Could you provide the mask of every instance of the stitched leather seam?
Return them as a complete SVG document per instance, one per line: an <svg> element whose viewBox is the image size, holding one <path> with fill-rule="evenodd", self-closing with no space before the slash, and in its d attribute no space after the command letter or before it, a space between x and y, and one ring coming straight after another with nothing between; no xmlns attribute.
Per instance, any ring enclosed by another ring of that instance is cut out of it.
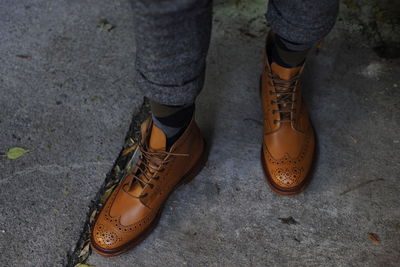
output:
<svg viewBox="0 0 400 267"><path fill-rule="evenodd" d="M304 144L300 153L298 157L297 158L293 158L291 157L287 154L285 154L285 156L280 159L276 159L271 155L265 142L264 143L265 148L268 156L268 161L269 161L274 164L284 164L289 162L290 163L296 163L302 161L305 156L308 150L312 134L307 134L306 137L305 144Z"/></svg>

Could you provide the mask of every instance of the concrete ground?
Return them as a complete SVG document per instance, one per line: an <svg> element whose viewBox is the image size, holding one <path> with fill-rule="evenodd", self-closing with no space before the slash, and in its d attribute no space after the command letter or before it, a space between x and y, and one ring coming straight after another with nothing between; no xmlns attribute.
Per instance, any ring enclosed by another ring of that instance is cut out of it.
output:
<svg viewBox="0 0 400 267"><path fill-rule="evenodd" d="M198 121L211 147L208 166L190 184L177 190L169 199L158 227L142 244L126 254L108 260L93 253L86 263L97 267L106 266L397 266L400 261L400 176L400 78L400 58L388 59L396 55L396 35L390 34L385 20L372 28L364 6L373 6L374 1L344 1L338 23L317 52L313 52L307 64L304 80L305 96L318 136L319 149L315 176L308 190L299 196L289 198L276 195L268 189L263 178L259 159L262 125L258 85L265 36L268 30L264 22L265 2L260 0L247 1L216 1L213 34L208 61L207 82L198 102ZM132 86L134 53L131 15L126 1L69 1L55 0L17 1L5 0L0 3L0 58L0 151L5 152L13 146L21 146L33 151L16 160L0 159L0 261L2 266L62 266L70 262L72 252L82 233L91 203L118 155L133 114L137 112L143 99ZM388 53L379 53L377 35L388 39ZM109 32L96 26L104 17L117 27ZM371 234L375 234L381 241L372 242ZM361 20L353 16L361 11Z"/></svg>
<svg viewBox="0 0 400 267"><path fill-rule="evenodd" d="M47 0L25 1L1 0L0 5L0 120L0 151L5 152L16 145L33 151L16 160L0 159L0 266L63 266L80 236L89 206L120 150L133 113L137 111L142 102L142 98L133 87L133 63L134 53L132 27L132 15L129 11L129 4L124 1L101 1L95 0L81 1ZM118 27L108 32L98 27L99 21L104 18Z"/></svg>

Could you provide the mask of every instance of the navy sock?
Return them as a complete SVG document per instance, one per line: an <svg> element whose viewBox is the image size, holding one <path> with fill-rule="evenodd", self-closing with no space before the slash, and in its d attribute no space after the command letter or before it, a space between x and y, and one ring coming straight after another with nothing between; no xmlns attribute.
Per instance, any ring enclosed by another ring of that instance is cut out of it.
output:
<svg viewBox="0 0 400 267"><path fill-rule="evenodd" d="M190 122L193 116L195 107L194 103L179 106L163 105L153 101L150 101L152 113L153 121L155 125L163 131L167 138L167 145L166 143L167 151L175 143L186 129Z"/></svg>
<svg viewBox="0 0 400 267"><path fill-rule="evenodd" d="M291 42L287 40L276 34L273 34L273 37L270 39L271 43L267 45L267 50L268 56L270 63L274 62L279 65L286 68L291 68L298 67L304 64L306 58L312 46L313 45L307 44L303 44ZM309 47L308 49L304 50L305 47ZM297 49L304 49L302 50L295 50Z"/></svg>

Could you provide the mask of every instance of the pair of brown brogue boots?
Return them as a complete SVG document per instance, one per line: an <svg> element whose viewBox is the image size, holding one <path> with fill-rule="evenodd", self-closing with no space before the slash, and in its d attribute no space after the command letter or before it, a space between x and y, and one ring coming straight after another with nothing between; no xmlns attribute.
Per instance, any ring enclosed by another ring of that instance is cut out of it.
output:
<svg viewBox="0 0 400 267"><path fill-rule="evenodd" d="M141 126L141 137L140 146L141 156L131 174L119 183L104 205L91 231L91 240L92 248L98 253L104 256L116 256L135 246L147 237L159 220L162 208L168 197L179 185L187 183L198 174L205 164L207 158L206 145L198 127L193 118L185 131L169 150L166 149L166 138L163 132L154 125L150 116ZM292 195L297 194L305 188L310 180L309 173L313 161L315 144L314 132L306 108L303 103L299 78L304 67L292 68L285 68L274 63L270 64L266 56L261 82L260 91L263 113L263 139L261 153L261 160L266 180L271 189L275 192L282 195Z"/></svg>

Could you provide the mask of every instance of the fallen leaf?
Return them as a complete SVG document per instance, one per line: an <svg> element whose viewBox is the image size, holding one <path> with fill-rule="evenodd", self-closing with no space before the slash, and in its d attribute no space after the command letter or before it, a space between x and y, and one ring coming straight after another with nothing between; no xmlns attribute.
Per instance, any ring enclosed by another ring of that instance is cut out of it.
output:
<svg viewBox="0 0 400 267"><path fill-rule="evenodd" d="M97 214L97 210L94 210L91 215L89 221L90 224L93 222Z"/></svg>
<svg viewBox="0 0 400 267"><path fill-rule="evenodd" d="M84 264L78 263L80 264L75 265L75 267L94 267L96 266Z"/></svg>
<svg viewBox="0 0 400 267"><path fill-rule="evenodd" d="M219 236L216 236L214 240L215 240L219 243L223 242L223 238L222 240Z"/></svg>
<svg viewBox="0 0 400 267"><path fill-rule="evenodd" d="M94 102L101 98L100 96L94 96L89 99L91 100L89 101Z"/></svg>
<svg viewBox="0 0 400 267"><path fill-rule="evenodd" d="M136 143L131 146L123 150L122 155L125 156L130 153L134 151L135 151L135 150L137 147L137 143Z"/></svg>
<svg viewBox="0 0 400 267"><path fill-rule="evenodd" d="M68 186L66 185L64 185L63 194L67 196L68 194L69 196Z"/></svg>
<svg viewBox="0 0 400 267"><path fill-rule="evenodd" d="M357 143L358 142L356 138L354 138L351 134L350 137L354 143Z"/></svg>
<svg viewBox="0 0 400 267"><path fill-rule="evenodd" d="M85 261L88 257L90 253L90 242L87 242L81 251L79 255L80 261Z"/></svg>
<svg viewBox="0 0 400 267"><path fill-rule="evenodd" d="M290 225L297 224L299 223L291 216L290 217L284 218L279 218L277 219L281 220L282 223Z"/></svg>
<svg viewBox="0 0 400 267"><path fill-rule="evenodd" d="M374 233L368 233L368 237L370 238L373 243L377 245L380 244L380 239L378 235Z"/></svg>
<svg viewBox="0 0 400 267"><path fill-rule="evenodd" d="M16 55L17 58L26 59L26 60L30 60L33 58L29 55Z"/></svg>
<svg viewBox="0 0 400 267"><path fill-rule="evenodd" d="M117 176L121 173L121 169L117 164L114 169L116 176Z"/></svg>
<svg viewBox="0 0 400 267"><path fill-rule="evenodd" d="M108 188L115 184L116 184L115 180L111 180L106 184L105 188Z"/></svg>
<svg viewBox="0 0 400 267"><path fill-rule="evenodd" d="M100 26L102 30L109 32L113 29L115 28L115 26L109 23L110 22L106 19L101 19L99 23Z"/></svg>
<svg viewBox="0 0 400 267"><path fill-rule="evenodd" d="M123 147L126 148L131 146L136 143L136 141L130 137L131 138L128 138L125 142Z"/></svg>
<svg viewBox="0 0 400 267"><path fill-rule="evenodd" d="M29 150L27 150L23 148L17 147L12 147L14 148L10 148L7 152L7 157L10 159L16 159L22 156L27 153L32 152Z"/></svg>
<svg viewBox="0 0 400 267"><path fill-rule="evenodd" d="M101 202L104 202L109 196L112 192L116 185L113 185L113 186L106 190L106 191L102 197L101 198Z"/></svg>

